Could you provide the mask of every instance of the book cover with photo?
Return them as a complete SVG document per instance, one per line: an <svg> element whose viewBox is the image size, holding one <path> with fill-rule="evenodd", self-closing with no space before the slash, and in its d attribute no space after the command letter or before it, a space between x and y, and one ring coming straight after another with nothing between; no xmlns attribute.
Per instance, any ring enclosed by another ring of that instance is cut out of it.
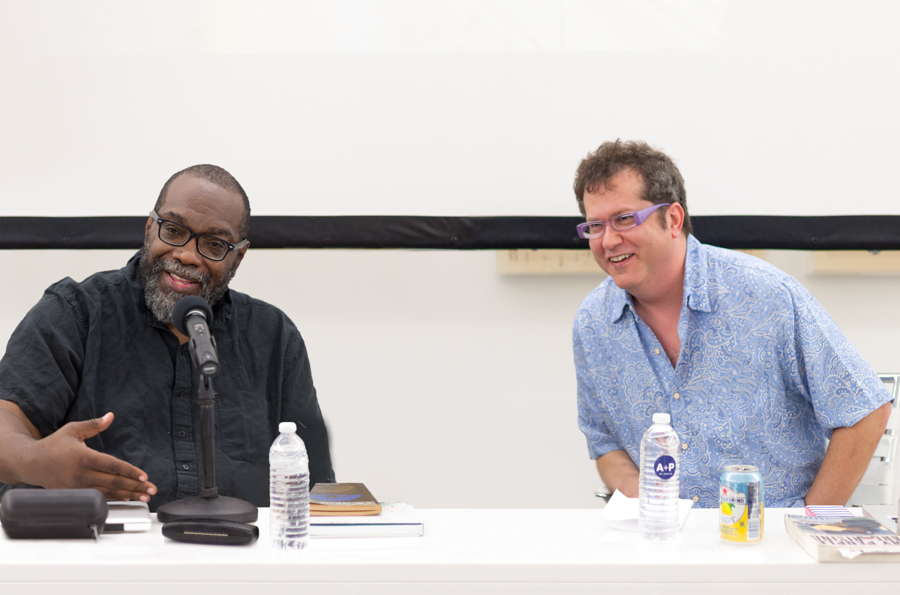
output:
<svg viewBox="0 0 900 595"><path fill-rule="evenodd" d="M900 562L900 536L884 527L878 520L867 516L857 517L821 517L786 515L784 519L787 532L800 546L816 560L822 562Z"/></svg>
<svg viewBox="0 0 900 595"><path fill-rule="evenodd" d="M310 492L310 515L315 516L335 515L339 516L358 515L375 515L382 512L382 506L363 483L317 483Z"/></svg>

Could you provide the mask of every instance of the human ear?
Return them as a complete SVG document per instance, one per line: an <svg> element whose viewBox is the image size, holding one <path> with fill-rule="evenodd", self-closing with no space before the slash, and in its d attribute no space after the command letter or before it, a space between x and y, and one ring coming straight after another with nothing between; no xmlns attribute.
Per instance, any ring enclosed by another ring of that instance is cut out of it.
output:
<svg viewBox="0 0 900 595"><path fill-rule="evenodd" d="M668 226L673 238L681 234L684 223L685 215L683 207L678 203L674 203L666 210L666 217Z"/></svg>

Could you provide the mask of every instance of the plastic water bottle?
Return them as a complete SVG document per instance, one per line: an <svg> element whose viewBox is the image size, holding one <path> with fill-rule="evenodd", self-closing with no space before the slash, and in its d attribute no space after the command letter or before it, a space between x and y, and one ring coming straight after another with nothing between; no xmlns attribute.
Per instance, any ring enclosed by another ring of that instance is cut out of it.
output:
<svg viewBox="0 0 900 595"><path fill-rule="evenodd" d="M680 537L680 529L678 509L680 463L679 438L670 424L670 415L666 413L655 413L652 417L653 423L643 436L640 453L639 504L639 528L642 538L653 541L677 541Z"/></svg>
<svg viewBox="0 0 900 595"><path fill-rule="evenodd" d="M296 433L296 424L292 422L281 422L279 426L280 434L273 443L269 453L270 471L270 537L274 548L289 550L301 550L307 546L309 539L309 465L307 452L303 441Z"/></svg>

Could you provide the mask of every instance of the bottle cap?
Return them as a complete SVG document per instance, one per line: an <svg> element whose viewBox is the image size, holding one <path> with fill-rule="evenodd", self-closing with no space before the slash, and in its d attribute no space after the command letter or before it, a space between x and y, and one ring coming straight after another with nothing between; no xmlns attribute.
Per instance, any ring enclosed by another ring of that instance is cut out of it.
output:
<svg viewBox="0 0 900 595"><path fill-rule="evenodd" d="M670 424L671 420L669 413L654 413L652 417L652 422L655 424Z"/></svg>
<svg viewBox="0 0 900 595"><path fill-rule="evenodd" d="M279 433L295 433L297 428L295 422L280 422L279 427Z"/></svg>

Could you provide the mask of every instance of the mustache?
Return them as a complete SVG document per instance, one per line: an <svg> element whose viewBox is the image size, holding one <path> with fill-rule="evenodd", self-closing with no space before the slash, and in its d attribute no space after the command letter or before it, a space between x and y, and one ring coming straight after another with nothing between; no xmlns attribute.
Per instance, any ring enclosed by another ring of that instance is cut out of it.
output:
<svg viewBox="0 0 900 595"><path fill-rule="evenodd" d="M198 270L196 267L184 264L174 260L167 260L160 258L154 263L152 271L155 275L164 271L172 273L186 279L199 283L203 286L208 285L211 281L211 277Z"/></svg>

